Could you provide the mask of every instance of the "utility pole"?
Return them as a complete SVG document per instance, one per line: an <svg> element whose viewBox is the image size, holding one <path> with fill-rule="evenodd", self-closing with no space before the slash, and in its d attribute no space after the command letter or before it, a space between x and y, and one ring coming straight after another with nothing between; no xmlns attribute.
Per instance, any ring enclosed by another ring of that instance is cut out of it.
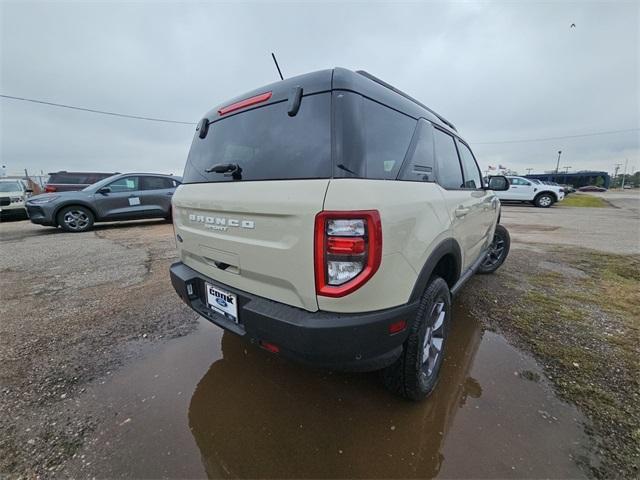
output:
<svg viewBox="0 0 640 480"><path fill-rule="evenodd" d="M527 168L526 171L527 171L527 175L531 175L530 174L533 169L534 168Z"/></svg>
<svg viewBox="0 0 640 480"><path fill-rule="evenodd" d="M621 164L617 163L619 164L615 164L615 169L613 179L615 183L617 176L619 169L621 165Z"/></svg>
<svg viewBox="0 0 640 480"><path fill-rule="evenodd" d="M624 189L624 186L627 169L628 161L628 159L625 159L625 165L624 172L622 178L621 189Z"/></svg>
<svg viewBox="0 0 640 480"><path fill-rule="evenodd" d="M563 166L563 167L565 170L565 174L568 174L568 170L573 167L569 166Z"/></svg>
<svg viewBox="0 0 640 480"><path fill-rule="evenodd" d="M558 174L560 159L562 151L560 150L559 149L558 154L557 164L556 167L555 172L556 176Z"/></svg>

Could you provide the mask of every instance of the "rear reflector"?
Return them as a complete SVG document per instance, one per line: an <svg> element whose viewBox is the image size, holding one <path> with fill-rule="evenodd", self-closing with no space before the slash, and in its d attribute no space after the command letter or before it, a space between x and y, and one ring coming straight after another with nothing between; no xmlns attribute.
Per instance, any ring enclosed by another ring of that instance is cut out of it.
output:
<svg viewBox="0 0 640 480"><path fill-rule="evenodd" d="M399 320L389 325L388 330L391 335L401 332L405 330L407 326L407 324L406 320Z"/></svg>
<svg viewBox="0 0 640 480"><path fill-rule="evenodd" d="M261 341L259 343L260 347L272 353L279 353L280 350L278 346L272 343Z"/></svg>
<svg viewBox="0 0 640 480"><path fill-rule="evenodd" d="M272 92L266 92L243 100L242 100L221 108L218 111L219 115L224 115L240 109L266 101L270 99L272 95Z"/></svg>

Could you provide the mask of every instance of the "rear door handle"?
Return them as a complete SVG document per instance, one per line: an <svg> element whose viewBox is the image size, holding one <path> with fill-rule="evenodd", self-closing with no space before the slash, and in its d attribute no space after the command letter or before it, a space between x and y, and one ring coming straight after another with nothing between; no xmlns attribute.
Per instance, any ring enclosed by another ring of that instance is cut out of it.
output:
<svg viewBox="0 0 640 480"><path fill-rule="evenodd" d="M461 218L468 214L469 213L471 209L469 208L464 207L460 207L455 210L455 215L457 218Z"/></svg>
<svg viewBox="0 0 640 480"><path fill-rule="evenodd" d="M171 196L173 195L173 192L167 192L166 195Z"/></svg>

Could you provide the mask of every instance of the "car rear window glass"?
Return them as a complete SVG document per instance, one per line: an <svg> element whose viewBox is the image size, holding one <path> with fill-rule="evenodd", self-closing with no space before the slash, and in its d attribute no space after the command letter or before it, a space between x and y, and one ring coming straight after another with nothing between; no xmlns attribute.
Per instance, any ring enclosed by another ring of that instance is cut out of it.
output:
<svg viewBox="0 0 640 480"><path fill-rule="evenodd" d="M355 93L339 91L334 93L335 149L336 166L334 176L339 177L377 179L396 179L410 144L416 125L416 120L379 103L375 102Z"/></svg>
<svg viewBox="0 0 640 480"><path fill-rule="evenodd" d="M364 150L366 170L365 177L369 179L395 179L401 166L410 143L416 124L414 119L370 100L364 99Z"/></svg>
<svg viewBox="0 0 640 480"><path fill-rule="evenodd" d="M464 179L464 188L473 189L478 189L482 187L481 180L481 175L474 157L470 149L463 143L459 141L456 141L460 156L463 169Z"/></svg>
<svg viewBox="0 0 640 480"><path fill-rule="evenodd" d="M174 188L174 180L170 178L157 177L149 176L141 177L141 183L142 181L141 190L150 190L167 189Z"/></svg>
<svg viewBox="0 0 640 480"><path fill-rule="evenodd" d="M430 122L420 119L410 148L400 174L399 179L401 180L431 182L435 181L434 168L434 164L435 160L434 153L433 128Z"/></svg>
<svg viewBox="0 0 640 480"><path fill-rule="evenodd" d="M206 171L217 164L236 164L242 169L240 181L315 178L327 178L331 176L331 123L330 119L331 97L329 93L304 96L298 113L292 117L287 114L287 102L276 103L220 119L210 124L207 136L203 140L196 134L193 141L183 176L183 183L222 182L234 180L233 176Z"/></svg>
<svg viewBox="0 0 640 480"><path fill-rule="evenodd" d="M463 188L463 179L462 172L454 140L452 136L438 129L434 129L434 142L437 165L437 174L438 182L444 189L458 189Z"/></svg>

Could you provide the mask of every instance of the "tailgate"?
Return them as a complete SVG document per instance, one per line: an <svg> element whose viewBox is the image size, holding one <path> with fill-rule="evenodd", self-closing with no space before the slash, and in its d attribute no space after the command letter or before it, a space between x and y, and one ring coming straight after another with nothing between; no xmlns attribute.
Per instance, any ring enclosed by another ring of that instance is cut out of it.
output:
<svg viewBox="0 0 640 480"><path fill-rule="evenodd" d="M181 261L202 274L222 283L256 295L311 311L318 310L315 290L314 267L314 221L316 215L322 208L329 179L304 180L198 183L179 186L173 198L175 230L184 241L177 243Z"/></svg>

